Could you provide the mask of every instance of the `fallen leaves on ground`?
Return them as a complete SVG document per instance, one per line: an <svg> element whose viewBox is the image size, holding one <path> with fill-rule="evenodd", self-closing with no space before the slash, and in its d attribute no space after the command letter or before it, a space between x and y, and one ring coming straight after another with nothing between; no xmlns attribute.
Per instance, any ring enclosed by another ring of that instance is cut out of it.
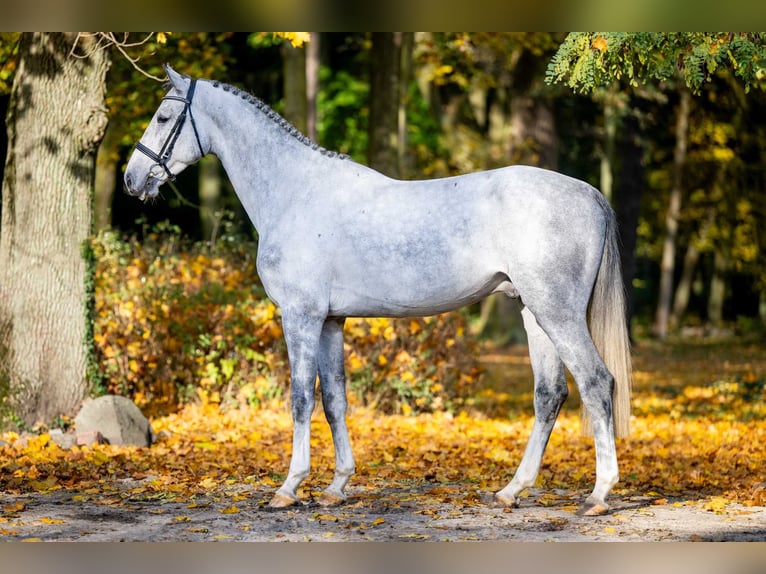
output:
<svg viewBox="0 0 766 574"><path fill-rule="evenodd" d="M150 448L97 445L60 449L46 433L20 442L12 432L2 436L6 444L0 450L0 490L10 494L70 491L72 501L90 501L117 508L138 501L155 501L155 512L163 512L162 502L186 503L190 509L211 500L223 503L221 515L236 514L249 499L248 489L274 491L284 478L289 464L292 423L287 405L269 409L238 408L226 410L216 403L202 401L152 421L160 440ZM751 505L765 505L766 425L763 377L764 358L760 350L737 347L738 356L715 362L705 353L705 369L683 364L648 347L640 347L636 358L637 370L631 438L617 440L621 479L613 493L617 497L640 497L656 504L695 503L714 513L726 512L731 501ZM521 458L533 421L530 404L522 403L523 392L497 389L511 418L490 417L478 410L456 414L383 415L367 407L355 406L347 417L358 468L350 486L363 492L361 499L373 499L388 489L397 489L397 504L408 502L407 491L417 489L410 502L422 508L430 500L451 503L457 512L480 502L478 493L499 490L509 481ZM596 471L592 439L581 437L576 401L570 400L559 418L546 453L537 486L545 490L538 503L574 510L593 483ZM319 411L312 422L312 473L301 489L302 498L317 497L331 479L334 462L330 432ZM23 502L3 506L0 520L25 512ZM337 521L340 514L330 510L317 513L315 520ZM374 518L359 527L374 528L384 523ZM185 514L172 519L184 524ZM509 359L523 356L514 350Z"/></svg>

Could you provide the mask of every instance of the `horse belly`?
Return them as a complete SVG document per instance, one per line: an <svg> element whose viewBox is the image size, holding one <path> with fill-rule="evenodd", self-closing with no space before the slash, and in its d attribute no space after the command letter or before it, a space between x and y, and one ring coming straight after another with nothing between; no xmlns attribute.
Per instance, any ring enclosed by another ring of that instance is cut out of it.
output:
<svg viewBox="0 0 766 574"><path fill-rule="evenodd" d="M469 275L466 281L466 275L449 273L440 276L432 274L428 276L421 273L409 273L405 265L400 269L382 273L373 273L369 271L362 280L336 282L332 287L330 297L330 314L338 316L387 317L427 316L453 310L479 301L497 289L499 285L509 283L507 275L501 272L495 272Z"/></svg>

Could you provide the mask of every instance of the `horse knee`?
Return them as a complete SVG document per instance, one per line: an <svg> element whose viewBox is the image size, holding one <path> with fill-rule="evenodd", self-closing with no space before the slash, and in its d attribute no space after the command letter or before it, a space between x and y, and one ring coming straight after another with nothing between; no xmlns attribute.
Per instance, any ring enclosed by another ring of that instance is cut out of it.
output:
<svg viewBox="0 0 766 574"><path fill-rule="evenodd" d="M309 393L294 389L291 395L291 401L293 420L297 422L301 422L306 423L310 421L315 405L313 391Z"/></svg>
<svg viewBox="0 0 766 574"><path fill-rule="evenodd" d="M568 396L569 392L568 387L565 380L559 380L557 379L546 384L539 383L535 386L534 395L534 406L536 415L547 422L552 422L556 417L561 407Z"/></svg>
<svg viewBox="0 0 766 574"><path fill-rule="evenodd" d="M343 422L345 419L347 408L347 400L344 393L336 394L323 395L323 406L326 420L331 427L339 422Z"/></svg>

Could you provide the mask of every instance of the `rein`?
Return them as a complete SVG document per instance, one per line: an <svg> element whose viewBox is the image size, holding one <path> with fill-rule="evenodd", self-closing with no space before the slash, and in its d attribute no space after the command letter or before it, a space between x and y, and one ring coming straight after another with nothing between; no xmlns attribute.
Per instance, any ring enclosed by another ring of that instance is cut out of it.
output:
<svg viewBox="0 0 766 574"><path fill-rule="evenodd" d="M172 182L177 178L169 169L167 163L170 158L177 140L180 135L188 113L199 149L202 156L206 155L203 149L192 111L191 105L196 85L196 79L191 79L189 88L185 97L175 96L165 96L163 100L173 100L183 102L184 106L183 110L176 120L171 131L160 149L158 154L140 142L136 143L135 149L144 154L156 162L156 164L163 168L168 177L168 181Z"/></svg>

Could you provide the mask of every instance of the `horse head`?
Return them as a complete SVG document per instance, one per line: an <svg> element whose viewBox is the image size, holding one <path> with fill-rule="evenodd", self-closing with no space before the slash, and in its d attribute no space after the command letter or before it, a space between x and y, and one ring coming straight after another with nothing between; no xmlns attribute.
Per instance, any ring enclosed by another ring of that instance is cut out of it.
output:
<svg viewBox="0 0 766 574"><path fill-rule="evenodd" d="M124 174L124 187L126 192L145 201L156 196L160 185L168 180L172 181L183 170L200 159L205 153L193 114L192 104L196 86L196 80L178 74L168 65L164 65L171 87L162 101L130 157Z"/></svg>

